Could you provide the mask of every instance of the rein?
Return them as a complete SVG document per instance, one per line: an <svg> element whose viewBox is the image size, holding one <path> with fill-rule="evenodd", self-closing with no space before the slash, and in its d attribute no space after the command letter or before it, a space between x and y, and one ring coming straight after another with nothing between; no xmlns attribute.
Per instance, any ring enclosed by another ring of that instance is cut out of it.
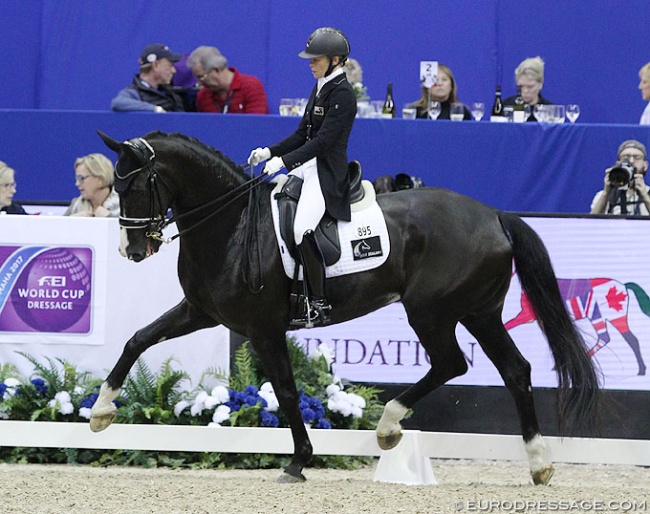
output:
<svg viewBox="0 0 650 514"><path fill-rule="evenodd" d="M119 220L120 226L126 229L140 229L149 228L144 236L166 243L170 243L180 236L196 228L207 221L237 200L255 189L271 178L264 173L254 178L252 165L244 164L239 167L250 166L252 178L228 191L223 195L180 215L174 215L167 217L166 212L154 213L154 197L157 196L159 205L161 205L157 179L159 179L171 194L171 189L162 176L159 175L155 167L155 151L145 139L138 138L125 142L143 154L146 161L144 165L122 176L116 172L116 176L122 180L127 180L143 170L147 170L149 174L150 212L149 218L131 218L120 216ZM216 208L200 220L169 238L162 238L162 230L172 223L216 206Z"/></svg>

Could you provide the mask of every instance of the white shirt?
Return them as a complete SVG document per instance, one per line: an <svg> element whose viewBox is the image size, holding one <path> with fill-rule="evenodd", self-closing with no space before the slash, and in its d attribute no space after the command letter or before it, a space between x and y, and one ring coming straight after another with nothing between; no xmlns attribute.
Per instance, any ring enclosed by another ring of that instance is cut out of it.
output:
<svg viewBox="0 0 650 514"><path fill-rule="evenodd" d="M634 215L637 202L638 202L639 210L638 215L644 215L646 216L650 214L644 202L640 200L635 190L628 189L627 194L627 215ZM617 215L621 214L621 206L615 205L611 213L609 213L609 201L605 208L604 214L609 214ZM605 192L601 189L592 200L591 209L593 209ZM646 186L646 191L650 190L650 186Z"/></svg>
<svg viewBox="0 0 650 514"><path fill-rule="evenodd" d="M650 102L648 102L642 114L640 121L640 125L650 125Z"/></svg>
<svg viewBox="0 0 650 514"><path fill-rule="evenodd" d="M338 68L329 75L326 77L318 79L317 86L317 95L319 94L322 88L325 84L344 72L343 68ZM649 119L648 124L650 124L650 120Z"/></svg>

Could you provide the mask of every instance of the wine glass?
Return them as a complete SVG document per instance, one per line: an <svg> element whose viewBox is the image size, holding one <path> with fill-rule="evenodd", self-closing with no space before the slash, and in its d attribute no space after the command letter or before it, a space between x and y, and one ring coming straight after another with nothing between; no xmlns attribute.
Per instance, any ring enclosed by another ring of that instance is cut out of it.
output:
<svg viewBox="0 0 650 514"><path fill-rule="evenodd" d="M580 114L580 109L579 105L575 104L568 104L566 107L566 116L569 120L571 123L575 123Z"/></svg>
<svg viewBox="0 0 650 514"><path fill-rule="evenodd" d="M472 105L471 111L472 115L475 120L476 121L480 121L482 118L484 114L485 110L485 106L483 102L474 102Z"/></svg>
<svg viewBox="0 0 650 514"><path fill-rule="evenodd" d="M440 102L431 100L428 105L428 110L429 118L435 120L437 119L441 112L441 106Z"/></svg>

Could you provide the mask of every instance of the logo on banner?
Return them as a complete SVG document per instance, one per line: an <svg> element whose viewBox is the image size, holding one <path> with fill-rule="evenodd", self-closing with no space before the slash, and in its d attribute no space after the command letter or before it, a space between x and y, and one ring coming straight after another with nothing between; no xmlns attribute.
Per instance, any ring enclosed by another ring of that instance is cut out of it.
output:
<svg viewBox="0 0 650 514"><path fill-rule="evenodd" d="M0 246L0 330L7 332L35 332L87 334L91 331L92 266L93 257L91 248L84 247Z"/></svg>
<svg viewBox="0 0 650 514"><path fill-rule="evenodd" d="M638 374L645 375L646 369L638 339L630 330L628 318L629 291L634 293L641 309L646 315L650 316L650 298L647 294L637 283L629 282L624 284L614 279L608 278L589 278L585 279L558 279L558 284L561 295L572 318L576 320L588 320L591 324L596 335L596 342L589 350L589 354L592 356L611 341L611 336L609 332L608 322L619 331L634 353L639 367ZM536 320L536 315L525 293L522 292L520 301L521 311L512 319L505 323L505 328L509 330L523 324Z"/></svg>
<svg viewBox="0 0 650 514"><path fill-rule="evenodd" d="M356 240L351 241L353 257L355 261L383 255L380 238L379 236L375 236L367 238Z"/></svg>

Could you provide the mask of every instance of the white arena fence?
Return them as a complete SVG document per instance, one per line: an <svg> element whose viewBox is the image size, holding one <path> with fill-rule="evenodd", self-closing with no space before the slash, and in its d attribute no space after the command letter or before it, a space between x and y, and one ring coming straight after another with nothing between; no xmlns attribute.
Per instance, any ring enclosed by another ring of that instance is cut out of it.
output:
<svg viewBox="0 0 650 514"><path fill-rule="evenodd" d="M213 427L160 425L138 425L116 424L99 433L92 433L87 423L11 421L0 421L0 446L111 449L235 453L293 454L293 445L290 430L286 428ZM512 435L474 434L431 432L403 430L404 438L415 438L423 455L430 458L511 461L527 461L521 436ZM545 437L550 459L555 462L586 464L605 464L650 466L650 441L642 440ZM333 429L329 430L309 429L315 454L325 455L382 456L382 450L378 447L374 431Z"/></svg>

